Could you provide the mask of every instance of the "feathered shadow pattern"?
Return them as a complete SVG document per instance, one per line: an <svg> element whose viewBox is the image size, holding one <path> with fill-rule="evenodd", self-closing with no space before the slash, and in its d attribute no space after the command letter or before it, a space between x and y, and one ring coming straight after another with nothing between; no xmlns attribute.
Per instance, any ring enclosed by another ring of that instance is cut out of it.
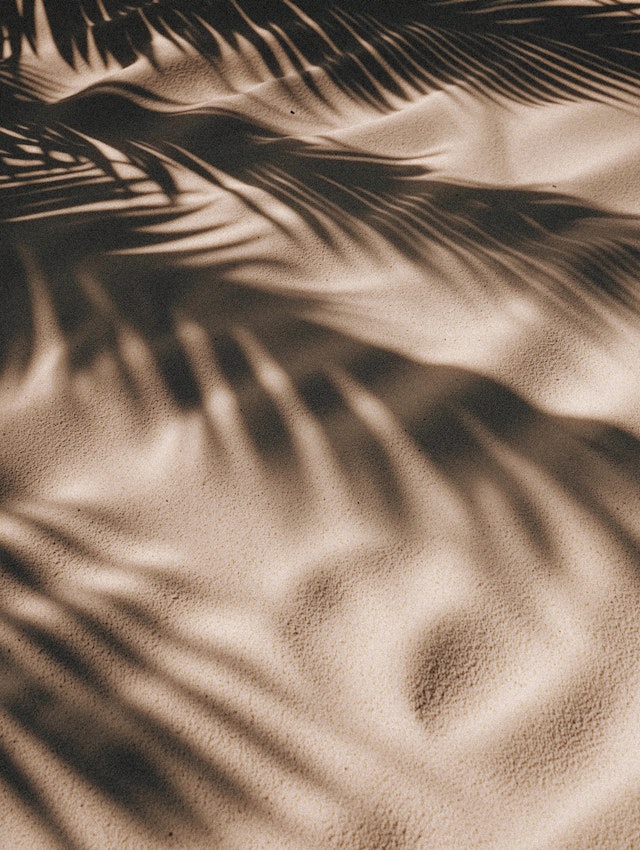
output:
<svg viewBox="0 0 640 850"><path fill-rule="evenodd" d="M422 363L295 316L287 300L270 293L231 291L220 293L221 318L209 328L203 348L185 346L183 374L173 371L175 397L182 404L196 404L210 430L212 459L223 467L229 451L243 453L245 445L229 445L228 407L217 403L223 391L231 400L261 466L275 472L268 498L276 502L285 492L300 505L312 504L319 478L309 477L303 433L323 441L361 510L403 540L410 540L423 502L453 495L470 528L481 534L496 521L496 502L516 511L532 560L555 563L556 530L531 481L543 476L554 482L595 526L615 538L625 557L640 564L640 530L619 509L638 476L639 442L620 429L589 421L564 419L542 412L506 386L466 369ZM272 727L273 709L259 710L268 694L287 707L286 693L279 692L264 670L221 648L194 646L166 622L163 599L187 599L195 591L176 565L175 578L156 580L134 564L114 564L74 530L80 516L97 528L108 527L109 517L83 516L88 506L55 506L54 519L47 518L47 504L24 506L7 490L0 550L0 574L9 593L0 608L2 639L0 707L10 719L14 738L25 735L156 840L207 826L175 777L187 777L202 792L269 819L274 814L264 802L261 772L241 773L247 749L286 781L298 776L321 796L347 798L343 777L327 777L324 767L297 753L307 731L288 713L286 732ZM33 776L9 741L0 748L0 776L62 847L82 850ZM56 579L60 557L146 583L143 594L78 592ZM399 434L444 483L415 491L396 455ZM176 696L216 732L211 745L194 739L188 724L177 727L170 713ZM189 685L193 659L211 669L212 681L233 682L232 697ZM505 593L498 570L504 553L499 540L487 540L487 578ZM284 794L282 824L290 835L300 834L295 812L288 810ZM154 692L151 707L136 700L136 683ZM187 675L178 675L164 658L184 657ZM243 742L230 769L226 742ZM191 380L192 398L180 395ZM603 479L615 485L602 492ZM220 755L214 743L225 742Z"/></svg>
<svg viewBox="0 0 640 850"><path fill-rule="evenodd" d="M6 111L0 138L1 269L0 361L3 368L28 369L37 347L33 284L47 291L73 373L106 353L128 378L120 347L122 328L132 329L153 354L153 362L178 409L195 411L207 422L216 459L225 462L222 414L215 395L223 387L259 460L285 475L285 488L306 503L313 482L303 475L302 424L322 437L354 493L402 536L411 531L416 505L392 453L398 434L446 480L477 529L487 526L486 484L517 512L535 553L551 556L554 538L525 478L532 467L555 482L638 563L638 533L599 490L605 470L616 478L621 493L637 473L638 443L619 428L550 416L495 381L463 369L425 364L301 318L308 300L236 285L229 274L246 262L243 240L231 245L224 262L209 258L201 268L188 269L179 259L194 259L193 232L188 216L207 196L188 204L180 193L180 171L191 171L207 186L221 187L234 177L238 200L277 229L283 224L254 203L253 189L287 207L306 230L338 252L337 232L359 243L363 227L427 270L437 270L433 249L452 253L477 273L495 272L511 286L537 290L580 319L616 308L637 311L638 223L559 195L437 182L422 165L338 150L322 139L293 139L230 111L176 109L141 89L114 84L93 87L66 101L48 103L42 82L17 69L25 40L39 50L35 0L1 0L0 24L11 59L0 74ZM275 77L294 67L317 96L312 69L320 66L340 89L380 110L389 108L391 96L456 82L484 94L528 102L633 95L638 82L638 5L552 5L536 3L416 2L358 4L166 2L45 2L43 6L56 48L70 65L92 53L126 66L142 55L156 63L155 35L189 45L216 63L224 45L239 50L243 39L254 45ZM212 747L207 753L168 721L171 698L156 713L139 707L106 672L105 656L129 679L146 678L163 696L171 692L211 719L229 740L239 739L286 772L320 784L320 772L302 762L282 735L255 720L255 707L199 695L166 669L156 650L158 635L173 652L180 641L152 607L159 588L151 585L141 605L113 596L94 609L49 580L61 551L99 564L101 553L87 550L78 535L19 509L9 480L3 486L6 526L42 543L39 562L8 532L0 547L2 580L26 606L2 602L1 707L16 733L29 737L90 788L157 836L171 827L198 824L198 816L174 777L187 775L251 811L266 808L254 776L237 777ZM8 740L0 745L0 772L17 797L66 849L79 847ZM236 693L263 694L270 686L264 675L221 651L211 651L214 665L236 678ZM184 319L199 329L202 352L184 340ZM56 675L42 683L42 664ZM172 594L188 592L178 580Z"/></svg>
<svg viewBox="0 0 640 850"><path fill-rule="evenodd" d="M0 744L0 783L8 786L19 806L27 808L55 844L65 850L83 850L87 845L67 816L60 816L58 802L41 783L42 762L33 765L16 744L27 738L44 748L45 758L64 768L144 832L153 843L163 841L169 836L198 835L204 846L219 840L213 811L206 818L185 792L185 780L207 796L211 807L224 799L268 818L259 778L243 777L224 749L218 754L214 743L204 744L174 722L169 706L177 695L195 717L205 718L215 737L239 739L281 771L322 783L277 730L253 721L253 708L243 704L241 695L251 691L256 699L283 695L262 669L221 645L194 646L163 621L162 608L150 600L189 598L194 591L177 566L174 581L149 578L146 600L130 599L123 593L94 590L74 595L73 579L62 587L51 574L53 552L65 551L68 558L81 557L86 569L102 568L107 575L124 571L131 582L146 580L144 567L106 562L102 553L85 544L80 536L51 521L45 521L16 506L3 507L1 520L21 526L31 540L40 539L39 556L26 555L17 539L0 541L0 574L6 594L0 607L0 706L4 728L12 732ZM188 675L178 676L156 651L159 639L166 654L180 653L188 665L195 658L208 669L213 680L234 680L235 699L195 686ZM156 695L152 707L127 687L131 682L150 683ZM105 521L96 515L94 525Z"/></svg>
<svg viewBox="0 0 640 850"><path fill-rule="evenodd" d="M195 279L172 273L176 259L203 256L212 287L245 262L247 244L257 247L251 234L226 244L217 236L225 221L216 219L216 201L207 197L208 187L222 188L273 229L301 248L309 235L338 254L368 239L390 245L420 267L430 280L443 279L442 254L452 256L485 280L497 276L496 290L520 290L553 302L581 322L601 321L606 312L636 311L639 220L596 209L579 200L549 192L457 184L435 179L422 164L342 150L322 139L285 136L240 114L214 109L175 110L141 88L113 84L93 87L59 104L21 103L13 120L0 134L4 175L0 177L6 268L19 269L21 261L12 246L27 244L44 268L56 268L51 278L54 303L61 305L63 327L79 327L91 311L77 273L78 264L126 250L135 265L135 253L154 250L158 260L141 268L133 288L105 269L102 283L119 310L128 310L136 323L150 311L141 305L156 303L153 314L162 313L163 334L170 326L172 309L179 306ZM201 178L203 190L187 203L180 191L180 174L190 172ZM7 303L25 304L23 275L5 277ZM272 212L271 200L295 214L298 224L289 225ZM212 224L201 218L196 232L188 216L199 207L210 210ZM288 273L285 259L265 258L265 263L281 264L280 277ZM255 189L263 193L264 203L256 202ZM442 285L459 286L454 276ZM164 291L161 280L172 280Z"/></svg>
<svg viewBox="0 0 640 850"><path fill-rule="evenodd" d="M236 52L244 42L256 48L269 74L279 78L291 71L301 76L314 96L321 97L311 69L322 68L340 89L377 108L389 108L391 96L405 96L408 87L420 92L454 82L480 92L530 102L609 96L623 97L637 90L639 63L637 41L640 28L638 3L593 4L552 4L529 0L513 3L479 0L400 0L393 4L347 0L319 4L309 0L143 0L134 3L115 0L70 0L62 4L54 0L3 0L0 9L0 28L4 42L4 55L18 61L26 43L35 51L50 36L59 54L70 66L85 61L114 61L124 67L143 57L156 64L158 36L219 63L224 47ZM39 19L37 12L40 2L44 11Z"/></svg>

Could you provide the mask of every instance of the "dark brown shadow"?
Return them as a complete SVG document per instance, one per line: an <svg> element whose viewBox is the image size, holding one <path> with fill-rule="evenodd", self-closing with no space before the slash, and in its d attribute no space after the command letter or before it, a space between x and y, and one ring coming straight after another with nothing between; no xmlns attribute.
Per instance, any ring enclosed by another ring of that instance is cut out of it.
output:
<svg viewBox="0 0 640 850"><path fill-rule="evenodd" d="M549 4L526 0L508 4L469 0L398 0L392 7L383 2L368 3L366 8L356 0L323 3L245 0L241 3L205 0L163 0L151 4L143 0L122 5L118 0L70 0L62 5L56 0L43 0L49 28L57 53L72 67L89 60L91 43L103 63L110 61L126 67L143 57L155 66L158 60L153 38L160 35L178 45L187 45L223 71L221 45L235 51L243 39L255 48L273 78L283 77L292 68L306 84L310 97L324 99L308 67L321 67L342 92L381 111L392 108L391 97L404 96L408 87L424 92L453 82L487 94L527 102L554 101L611 95L622 97L637 88L639 67L637 52L637 3ZM26 44L38 51L43 36L36 26L36 0L5 0L0 10L0 30L8 66L15 69Z"/></svg>
<svg viewBox="0 0 640 850"><path fill-rule="evenodd" d="M167 239L152 227L175 224L185 215L168 161L215 183L209 165L286 204L329 249L340 250L322 212L329 210L338 233L357 239L360 224L429 269L434 245L466 263L499 273L510 286L554 299L576 322L597 323L613 311L637 315L638 222L554 194L448 184L405 162L343 152L283 135L235 114L212 110L171 111L133 87L94 87L67 101L51 103L31 97L41 82L12 75L5 64L0 75L7 97L6 125L0 132L1 267L0 367L26 369L35 349L32 284L37 277L48 294L64 339L70 370L80 370L108 352L126 379L128 367L117 349L122 326L132 327L152 352L153 363L178 411L203 412L204 388L177 331L185 316L203 330L222 380L231 391L256 454L302 495L310 494L289 422L250 357L239 329L256 341L287 377L292 396L328 440L341 471L356 493L375 494L379 519L403 532L413 521L410 501L384 444L363 417L358 415L337 375L345 375L380 403L423 457L448 481L479 527L487 520L476 484L487 480L515 508L536 551L553 554L553 538L536 502L488 444L504 448L557 483L639 563L638 531L620 519L599 490L604 471L628 483L637 477L640 447L633 436L606 424L551 416L496 381L466 369L423 363L304 318L310 300L230 284L230 272L246 261L240 244L236 259L189 271L169 251L152 259L139 253ZM343 90L384 110L387 93L399 93L397 74L419 89L460 81L475 89L527 101L599 96L637 86L636 7L628 4L623 14L605 7L478 4L473 2L372 4L366 12L351 2L324 6L311 29L301 14L309 4L250 4L251 22L239 15L237 4L191 4L192 13L216 11L196 30L184 4L131 4L130 14L107 21L102 13L117 8L106 2L46 3L56 47L68 62L87 53L87 27L92 26L99 52L125 66L142 54L154 62L150 32L183 37L214 61L218 44L210 26L235 45L242 34L256 44L275 76L283 71L258 29L289 33L307 61L320 63ZM109 662L149 676L195 703L231 735L242 737L291 772L322 782L290 745L250 716L174 681L128 637L131 629L180 643L149 608L112 600L97 614L55 592L46 576L52 570L7 543L0 552L2 584L16 593L54 603L60 616L60 630L47 629L0 603L0 620L25 650L24 657L2 646L0 704L14 723L112 804L155 834L199 821L174 779L175 768L187 767L223 796L259 812L265 803L212 757L204 757L177 731L122 697L104 672ZM65 848L76 848L30 778L3 743L0 773L15 795ZM4 3L0 23L15 57L24 38L35 40L33 2ZM31 530L90 560L100 557L62 529L33 521ZM266 690L273 687L265 674L221 649L214 659ZM41 682L25 659L38 653L69 688ZM141 176L127 179L103 153L100 142L119 150ZM363 49L353 31L365 36L385 62ZM286 53L313 89L295 50ZM1 491L8 513L12 484L6 480Z"/></svg>

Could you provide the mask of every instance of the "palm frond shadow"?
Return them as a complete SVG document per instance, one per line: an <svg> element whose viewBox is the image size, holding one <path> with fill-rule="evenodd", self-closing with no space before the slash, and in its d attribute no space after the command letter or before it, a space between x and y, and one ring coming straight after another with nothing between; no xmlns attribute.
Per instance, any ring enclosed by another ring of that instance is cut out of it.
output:
<svg viewBox="0 0 640 850"><path fill-rule="evenodd" d="M303 239L308 231L338 252L342 237L362 242L362 226L435 275L442 275L436 253L445 251L486 277L497 273L509 287L532 290L559 303L577 318L601 318L602 307L635 311L637 304L634 282L638 267L638 220L594 208L574 198L550 192L458 184L434 179L424 165L337 149L320 138L307 140L281 135L238 114L212 109L159 110L142 101L144 90L114 85L93 87L59 104L20 103L13 122L0 138L5 175L0 179L10 242L12 230L46 254L72 228L75 242L66 259L57 255L61 270L74 264L77 257L126 250L131 253L170 241L172 258L179 257L183 238L185 257L194 253L188 242L196 233L179 224L196 205L183 202L177 175L184 169L201 177L204 186L221 187L290 240ZM302 226L288 229L266 203L255 203L255 189L294 212ZM217 273L223 278L233 264L213 260ZM37 218L58 219L38 227ZM240 257L242 244L228 246ZM116 125L109 118L115 113L120 117ZM207 205L206 189L200 202Z"/></svg>
<svg viewBox="0 0 640 850"><path fill-rule="evenodd" d="M270 305L258 296L253 320L244 318L250 334L216 330L211 347L215 370L237 396L244 422L260 455L278 463L297 444L284 412L293 400L319 424L349 481L363 488L363 504L367 493L382 494L383 510L381 521L398 521L401 527L412 522L411 497L397 471L390 449L394 439L380 436L374 415L365 415L358 401L361 393L388 413L398 432L407 435L423 457L449 481L482 528L483 510L477 482L492 481L516 509L536 546L549 555L547 532L521 482L492 446L519 457L522 467L537 468L560 484L596 518L627 543L637 560L640 550L630 532L625 531L598 496L598 472L608 463L631 482L639 460L637 441L622 430L593 421L556 417L542 413L504 385L471 371L452 366L421 364L390 350L368 344L341 331L293 316L287 318L284 306ZM263 375L265 367L282 370L287 390L274 389ZM217 414L214 406L209 412L215 429ZM280 420L269 425L268 414ZM367 472L359 482L360 470Z"/></svg>
<svg viewBox="0 0 640 850"><path fill-rule="evenodd" d="M3 685L0 703L5 717L11 718L15 740L24 735L36 741L47 753L158 840L188 829L191 836L200 829L211 841L211 820L195 809L174 777L186 775L216 798L226 798L261 812L264 802L257 789L229 767L184 734L156 711L145 710L122 692L121 683L128 677L152 678L156 689L174 694L206 715L229 735L240 735L285 769L305 776L309 771L277 737L250 721L250 712L203 693L167 673L152 653L138 649L140 635L156 635L160 626L152 614L121 599L103 600L98 613L37 581L34 574L48 565L31 566L26 559L3 545L0 561L4 583L33 605L16 613L9 602L3 606L0 619L5 637L1 668ZM33 768L9 743L0 752L0 779L62 847L80 850L84 845L65 827L57 805L43 789ZM209 663L233 671L238 680L248 676L240 659L210 650ZM55 610L58 627L40 625L34 612L41 604L45 593L48 607ZM137 627L135 642L128 628L119 632L113 621ZM165 628L160 634L166 648L172 641ZM118 671L119 684L107 672L109 666ZM255 687L267 688L264 673ZM53 528L51 539L60 544ZM103 664L106 652L111 665Z"/></svg>
<svg viewBox="0 0 640 850"><path fill-rule="evenodd" d="M193 49L225 70L221 58L223 47L236 51L242 41L257 50L268 74L277 79L292 71L301 77L314 97L324 98L314 81L312 69L321 68L340 90L376 108L389 109L393 96L405 96L408 89L424 91L457 82L478 91L522 101L549 101L616 94L622 98L638 88L638 4L551 5L529 0L509 4L471 0L402 0L392 6L371 2L364 11L358 0L342 0L319 5L308 0L263 2L256 0L233 2L166 0L121 3L116 0L73 0L62 5L54 0L44 0L48 27L58 53L71 67L96 55L105 63L112 60L125 68L142 56L156 64L158 35L180 47ZM16 66L26 44L36 50L47 33L38 32L35 0L5 0L0 11L0 26L9 60Z"/></svg>
<svg viewBox="0 0 640 850"><path fill-rule="evenodd" d="M403 517L404 496L392 470L392 464L370 428L351 412L334 375L345 370L352 379L367 386L367 370L390 391L386 376L398 372L399 387L415 383L416 399L423 395L419 374L427 387L443 383L430 377L428 369L299 318L324 299L302 294L283 295L226 281L229 264L209 265L202 269L172 264L164 254L136 256L136 249L163 241L162 234L145 232L150 226L176 215L170 205L164 214L139 212L133 220L126 215L90 222L83 214L84 232L78 231L76 217L62 229L49 225L41 233L38 220L10 226L4 265L8 270L7 309L2 348L6 362L28 364L36 341L30 319L30 264L24 262L18 245L27 243L36 260L36 273L43 274L66 346L71 370L87 368L99 353L115 357L123 379L135 396L136 386L118 346L122 327L131 328L147 348L173 402L185 409L203 410L210 387L203 387L179 328L184 319L201 326L213 354L214 370L236 395L243 421L259 455L276 465L298 465L289 425L283 417L280 403L256 375L256 367L238 330L245 328L289 376L298 402L329 430L329 442L352 479L365 467L375 477L361 482L366 490L382 493L388 514ZM505 274L503 262L511 250L523 266L511 265L515 286L528 287L525 271L534 268L543 297L552 297L578 321L590 312L601 323L616 305L637 313L637 297L632 287L639 263L635 221L626 222L631 234L625 245L619 218L552 195L432 184L430 203L438 218L428 236L433 243L449 225L452 244L465 245L471 260L478 256ZM397 410L394 396L391 411L436 464L441 455L449 476L458 474L457 452L467 445L479 458L483 453L459 411L464 410L490 432L503 427L490 409L492 402L506 419L504 430L535 414L506 391L488 382L471 402L437 402L441 424L431 420L423 437ZM380 226L385 238L407 238L406 252L414 251L421 233L396 231L397 201L394 197ZM341 194L350 172L341 157L337 166L343 182L330 180ZM468 385L476 381L452 369L446 383ZM365 163L373 181L380 172L380 163ZM110 251L133 247L133 253L115 257ZM68 225L74 232L74 244L64 237ZM317 363L333 364L331 369L316 370ZM531 513L522 501L522 516ZM396 190L394 172L388 182ZM578 238L572 230L586 228ZM544 250L543 260L533 259Z"/></svg>
<svg viewBox="0 0 640 850"><path fill-rule="evenodd" d="M505 386L467 369L420 363L286 312L285 300L266 293L245 294L230 327L221 322L207 334L217 384L207 386L202 368L193 379L200 406L214 436L222 428L225 412L215 405L222 385L230 391L256 453L265 466L287 474L279 484L304 505L312 500L316 482L302 474L307 459L297 438L299 421L311 419L326 441L355 499L405 539L415 526L416 500L394 458L393 442L401 433L455 494L474 527L486 529L493 508L484 502L487 484L516 510L537 557L555 562L554 531L527 482L532 468L555 483L600 527L617 539L633 562L640 565L639 530L622 520L601 490L602 480L616 477L620 493L638 477L639 442L622 430L596 422L564 419L540 411ZM287 774L297 775L330 796L337 789L322 771L300 757L265 718L255 717L255 705L243 706L241 696L245 691L274 692L266 672L223 650L195 648L169 627L151 601L169 593L179 596L192 592L177 571L171 587L149 585L143 602L116 596L99 598L97 607L54 585L46 558L37 563L11 541L0 552L3 581L13 589L0 613L3 639L1 707L15 727L36 741L105 798L156 836L205 825L174 777L195 776L215 793L260 813L264 801L252 779L240 776L163 718L162 712L144 708L119 685L131 680L153 681L156 694L172 693L206 717L225 735L238 736ZM238 702L231 705L213 692L205 694L170 670L154 648L159 640L167 647L198 656L235 676ZM64 846L76 848L35 779L7 746L0 768L5 783ZM4 513L34 538L48 540L91 563L100 563L101 553L86 547L74 532L8 502ZM389 439L378 427L378 414L371 414L371 399L395 428ZM193 347L185 355L185 367L192 368ZM214 440L215 451L224 453L224 442Z"/></svg>
<svg viewBox="0 0 640 850"><path fill-rule="evenodd" d="M637 311L638 224L556 195L447 184L431 179L423 167L328 149L320 143L287 138L234 114L202 110L175 114L141 105L142 91L96 88L66 102L46 104L29 99L28 83L12 88L10 122L0 135L3 205L0 365L28 369L39 333L32 311L34 275L48 292L72 371L86 368L102 353L114 358L133 395L136 387L119 347L123 328L133 329L152 353L153 362L177 408L200 412L210 431L212 450L226 460L216 392L224 384L258 458L284 478L277 486L304 497L313 496L313 480L301 474L306 461L290 410L298 411L323 436L350 488L402 535L414 527L415 497L398 471L389 442L358 399L365 394L451 486L478 528L486 521L479 482L489 481L517 510L537 552L552 555L553 538L535 501L495 446L555 480L639 562L638 536L620 520L599 491L599 478L612 468L623 482L637 474L638 441L614 427L550 417L495 381L460 368L423 364L300 317L312 301L230 283L233 260L193 270L168 261L161 247L169 232L189 240L193 235L174 175L176 167L191 170L215 186L226 174L284 204L325 244L340 251L335 229L357 241L361 224L427 268L434 245L524 288L534 286L580 317L616 307ZM238 6L142 4L84 3L46 4L54 40L65 59L88 55L87 20L100 55L126 65L142 53L153 61L152 32L186 41L215 60L220 38L250 37L277 75L281 59L268 47L273 37L312 85L306 66L318 63L349 93L383 107L388 93L401 93L400 77L419 89L459 80L483 91L533 101L627 91L637 84L637 54L626 47L637 33L633 6L620 15L603 8L484 5L468 2L401 5L409 23L401 26L376 4L365 16L347 3L326 9L312 26L302 5L278 6L284 20L251 6L252 21L239 17ZM250 778L240 778L211 751L204 755L188 735L123 693L108 674L105 655L128 677L148 677L290 772L331 787L272 730L260 727L247 706L231 706L187 687L127 635L137 631L181 645L153 609L114 598L92 611L48 582L49 562L38 563L8 542L0 550L2 579L37 612L45 602L55 613L55 629L7 602L0 609L8 649L2 654L0 705L15 727L37 742L80 779L155 836L186 826L205 826L176 776L196 777L217 793L260 812L265 803ZM0 773L16 796L65 848L81 849L11 745L2 743ZM37 46L32 1L2 6L9 47L18 57L24 37ZM82 550L82 542L55 525L17 514L12 517L69 552ZM264 673L214 649L211 660L239 677L239 693L250 677L261 691L271 686ZM185 319L200 329L214 382L207 383L181 331ZM104 145L138 171L124 179ZM455 33L458 26L471 34L437 41L444 27ZM523 8L530 39L517 40ZM42 681L42 663L56 674ZM114 110L123 130L113 129ZM211 21L212 9L227 17Z"/></svg>

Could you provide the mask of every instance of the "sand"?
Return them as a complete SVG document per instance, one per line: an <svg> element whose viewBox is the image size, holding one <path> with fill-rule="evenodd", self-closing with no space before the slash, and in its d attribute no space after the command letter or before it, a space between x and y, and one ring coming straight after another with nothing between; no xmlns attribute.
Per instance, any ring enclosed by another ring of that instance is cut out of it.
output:
<svg viewBox="0 0 640 850"><path fill-rule="evenodd" d="M640 100L636 4L401 4L392 15L380 4L283 2L135 4L120 18L113 4L86 4L84 16L57 19L55 2L36 3L31 45L26 1L0 24L22 36L7 41L2 64L0 322L0 844L4 850L627 850L640 847L640 317L637 286L640 261Z"/></svg>

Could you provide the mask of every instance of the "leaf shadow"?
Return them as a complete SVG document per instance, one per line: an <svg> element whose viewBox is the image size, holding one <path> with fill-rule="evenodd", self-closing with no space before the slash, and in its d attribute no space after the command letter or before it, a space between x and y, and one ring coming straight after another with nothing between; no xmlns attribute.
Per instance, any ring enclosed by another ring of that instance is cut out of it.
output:
<svg viewBox="0 0 640 850"><path fill-rule="evenodd" d="M369 3L365 10L357 0L341 0L319 6L311 0L292 2L249 0L231 3L212 3L207 0L173 0L128 2L125 8L115 0L70 0L62 6L54 0L42 0L47 23L37 21L36 0L6 0L0 11L0 30L10 68L18 67L26 45L37 53L50 37L60 58L72 68L91 62L113 63L126 68L142 57L154 67L159 67L158 37L183 50L194 50L225 74L224 53L256 50L267 76L280 80L293 71L304 82L310 95L330 105L330 100L317 85L310 69L321 67L338 90L381 111L392 108L393 98L402 97L411 89L424 92L453 83L484 93L524 102L536 102L608 96L623 98L637 89L639 67L636 48L638 4L544 4L531 0L510 4L472 0L442 0L428 3L417 0L399 0L392 9L382 2Z"/></svg>
<svg viewBox="0 0 640 850"><path fill-rule="evenodd" d="M224 385L258 458L277 471L302 499L313 495L313 480L301 474L307 459L299 439L300 416L323 437L351 489L372 501L380 520L405 535L414 521L413 503L371 403L451 485L479 528L487 522L477 483L488 480L516 510L537 551L551 557L554 539L534 498L493 447L498 446L557 482L588 514L622 542L636 563L640 558L636 531L619 520L599 490L600 475L611 466L625 482L638 472L639 442L619 429L601 424L550 416L496 381L460 368L420 362L304 317L314 299L240 286L229 279L232 262L211 263L203 270L169 262L161 247L168 231L153 235L157 225L175 226L185 214L167 160L215 183L219 171L286 204L327 245L337 250L334 227L356 241L362 223L411 259L428 266L433 245L512 280L514 286L538 288L577 317L601 318L609 308L638 309L633 281L638 269L637 222L548 193L453 185L431 179L421 166L328 150L314 143L283 137L240 116L210 110L171 115L140 106L130 94L97 89L65 104L16 106L19 141L5 143L35 146L7 178L30 192L4 195L25 206L3 226L1 298L7 306L0 323L0 357L3 367L29 368L38 331L32 307L34 276L47 293L73 372L89 367L102 353L113 357L125 379L130 369L118 346L123 327L132 328L151 353L151 361L177 410L200 412L217 438L219 410L206 400ZM250 782L241 781L168 724L124 698L105 674L104 660L70 638L77 631L129 672L154 677L291 771L321 781L278 736L212 697L204 700L168 675L110 624L52 591L45 578L49 563L39 565L8 545L0 554L3 580L24 596L55 603L63 628L60 634L3 604L0 620L24 650L17 658L2 657L2 707L25 734L33 737L81 779L153 833L177 822L197 825L198 817L172 776L176 765L188 768L227 797L260 810L263 804ZM2 751L2 771L15 793L66 847L76 846L13 753ZM108 157L101 158L95 140L115 148L154 182L164 200L152 209L130 207L140 196L134 182L121 179ZM142 608L115 601L107 610L153 633L166 627ZM212 382L202 375L180 329L184 318L199 328ZM72 157L58 188L50 183L53 149ZM79 546L58 529L33 523L34 530L73 550ZM43 158L48 174L41 187L34 186L32 156ZM43 658L64 684L43 684L37 672ZM220 663L236 670L241 682L249 670L220 651ZM85 162L102 172L99 188L84 179ZM59 48L64 54L84 43L72 31ZM466 59L466 72L485 82L474 61ZM125 207L105 214L103 202L121 200ZM111 129L114 109L122 116L124 132ZM370 72L363 64L361 90L365 96ZM329 208L335 221L328 226L320 212ZM117 61L128 63L131 54L124 48ZM148 247L159 248L154 258L142 254ZM220 455L225 441L213 439ZM184 239L196 234L185 225Z"/></svg>

